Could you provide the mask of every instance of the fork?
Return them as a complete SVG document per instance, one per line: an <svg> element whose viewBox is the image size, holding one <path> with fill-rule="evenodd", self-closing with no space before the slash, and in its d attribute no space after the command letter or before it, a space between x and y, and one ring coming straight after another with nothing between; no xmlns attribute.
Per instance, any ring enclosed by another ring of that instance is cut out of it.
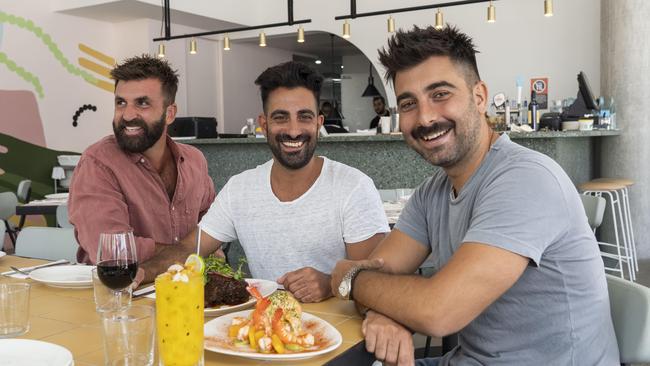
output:
<svg viewBox="0 0 650 366"><path fill-rule="evenodd" d="M25 275L30 275L28 274L32 271L30 270L28 271L22 270L14 266L10 266L11 269L17 273L19 273Z"/></svg>

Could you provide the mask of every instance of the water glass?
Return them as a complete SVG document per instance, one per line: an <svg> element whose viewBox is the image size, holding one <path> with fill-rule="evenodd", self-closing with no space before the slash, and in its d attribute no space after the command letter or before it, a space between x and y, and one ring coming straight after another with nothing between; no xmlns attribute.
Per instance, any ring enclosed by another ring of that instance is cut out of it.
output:
<svg viewBox="0 0 650 366"><path fill-rule="evenodd" d="M30 284L24 283L6 283L0 285L0 338L16 337L25 333L29 330L29 312Z"/></svg>
<svg viewBox="0 0 650 366"><path fill-rule="evenodd" d="M148 366L153 365L153 351L155 330L154 325L155 320L153 307L148 306L135 305L124 309L115 311L108 311L100 313L101 314L104 343L105 365L139 365Z"/></svg>
<svg viewBox="0 0 650 366"><path fill-rule="evenodd" d="M125 309L131 305L132 293L132 287L130 286L121 290L113 290L104 285L100 279L97 272L97 268L92 268L92 275L94 294L94 299L97 312L113 311Z"/></svg>

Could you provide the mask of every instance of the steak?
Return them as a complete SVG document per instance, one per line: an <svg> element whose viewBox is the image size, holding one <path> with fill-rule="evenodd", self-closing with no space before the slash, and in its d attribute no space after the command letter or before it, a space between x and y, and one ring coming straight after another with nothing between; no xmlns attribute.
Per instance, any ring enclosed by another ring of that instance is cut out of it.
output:
<svg viewBox="0 0 650 366"><path fill-rule="evenodd" d="M208 281L205 287L205 295L204 299L205 307L212 307L220 305L237 305L248 301L250 296L246 288L248 285L246 281L242 280L237 280L231 277L225 276L215 272L207 272Z"/></svg>

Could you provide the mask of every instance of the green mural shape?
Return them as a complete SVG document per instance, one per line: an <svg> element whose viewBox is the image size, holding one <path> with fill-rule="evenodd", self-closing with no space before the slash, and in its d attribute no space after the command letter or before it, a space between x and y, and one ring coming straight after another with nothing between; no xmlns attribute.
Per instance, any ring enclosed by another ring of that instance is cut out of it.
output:
<svg viewBox="0 0 650 366"><path fill-rule="evenodd" d="M33 74L27 71L23 68L19 66L12 60L3 52L0 52L0 63L5 64L9 70L15 73L19 76L24 80L32 84L39 98L43 98L44 94L42 86L38 78Z"/></svg>
<svg viewBox="0 0 650 366"><path fill-rule="evenodd" d="M42 28L37 26L30 20L0 11L0 23L5 23L14 25L31 32L44 43L52 54L68 72L76 76L80 76L86 81L94 85L98 80L87 72L71 64L58 47L52 40L51 36L44 32ZM35 87L40 99L44 96L41 84L36 76L17 65L4 54L0 52L0 62L7 64L10 70L16 73Z"/></svg>

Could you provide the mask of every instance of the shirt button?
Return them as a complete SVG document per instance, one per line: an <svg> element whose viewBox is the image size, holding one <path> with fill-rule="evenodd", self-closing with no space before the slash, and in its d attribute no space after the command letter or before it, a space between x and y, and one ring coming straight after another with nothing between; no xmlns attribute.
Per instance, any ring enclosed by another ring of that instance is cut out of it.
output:
<svg viewBox="0 0 650 366"><path fill-rule="evenodd" d="M144 158L141 158L140 161L140 163L144 163L145 162Z"/></svg>
<svg viewBox="0 0 650 366"><path fill-rule="evenodd" d="M175 242L178 242L178 237L176 237L174 238Z"/></svg>
<svg viewBox="0 0 650 366"><path fill-rule="evenodd" d="M175 207L173 206L170 208L173 210L175 210Z"/></svg>

